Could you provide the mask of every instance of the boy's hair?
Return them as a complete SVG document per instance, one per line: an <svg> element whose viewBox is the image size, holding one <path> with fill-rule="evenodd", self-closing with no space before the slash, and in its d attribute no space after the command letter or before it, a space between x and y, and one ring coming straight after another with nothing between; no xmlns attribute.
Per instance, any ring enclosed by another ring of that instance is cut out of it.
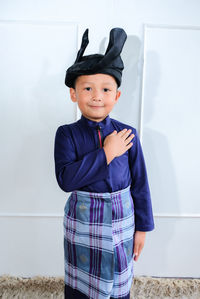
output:
<svg viewBox="0 0 200 299"><path fill-rule="evenodd" d="M87 75L99 73L109 74L115 78L118 88L121 84L122 71L124 68L123 62L120 56L122 49L127 38L125 31L121 28L113 28L110 32L110 36L108 46L105 55L99 54L94 54L83 56L83 54L89 42L88 37L88 33L89 29L86 29L83 35L82 40L81 46L77 54L76 60L72 66L68 68L66 72L65 83L68 87L75 87L74 82L78 76L83 75Z"/></svg>

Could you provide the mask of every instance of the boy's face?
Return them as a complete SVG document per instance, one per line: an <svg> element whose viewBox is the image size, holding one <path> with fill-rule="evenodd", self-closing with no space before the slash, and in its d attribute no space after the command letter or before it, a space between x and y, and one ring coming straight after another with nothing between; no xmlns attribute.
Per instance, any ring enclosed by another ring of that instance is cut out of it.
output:
<svg viewBox="0 0 200 299"><path fill-rule="evenodd" d="M86 75L82 75L77 78L75 88L70 88L70 96L72 101L78 103L79 108L84 116L89 119L98 122L102 121L110 112L113 108L121 94L121 93L117 88L117 84L115 80L112 76L105 74L97 73L99 74Z"/></svg>

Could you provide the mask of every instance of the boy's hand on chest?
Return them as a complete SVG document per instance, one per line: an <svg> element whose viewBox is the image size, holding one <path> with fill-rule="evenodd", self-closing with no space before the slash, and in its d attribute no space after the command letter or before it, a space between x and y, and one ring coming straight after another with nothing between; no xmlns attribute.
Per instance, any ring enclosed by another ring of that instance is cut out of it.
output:
<svg viewBox="0 0 200 299"><path fill-rule="evenodd" d="M106 156L107 160L107 164L108 164L116 157L118 157L124 154L127 150L131 148L133 144L131 141L134 137L135 135L132 133L130 136L131 130L132 129L126 130L128 129L124 129L117 133L117 131L115 130L110 134L106 136L105 140L104 141L104 146L103 146Z"/></svg>

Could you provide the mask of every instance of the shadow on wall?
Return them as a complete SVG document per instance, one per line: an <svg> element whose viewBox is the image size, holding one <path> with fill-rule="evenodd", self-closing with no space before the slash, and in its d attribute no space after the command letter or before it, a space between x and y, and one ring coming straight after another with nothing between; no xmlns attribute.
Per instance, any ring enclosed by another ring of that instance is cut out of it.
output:
<svg viewBox="0 0 200 299"><path fill-rule="evenodd" d="M150 185L154 213L172 214L174 213L178 214L180 209L179 200L180 202L176 180L175 168L173 162L172 152L173 148L170 144L169 140L170 136L163 134L159 127L153 130L150 123L153 118L160 117L155 115L156 111L157 101L163 101L158 96L158 92L157 92L162 77L161 66L158 53L151 51L147 51L145 57L145 72L143 75L143 87L143 99L144 103L143 116L142 145L145 150L144 152ZM177 218L159 218L158 226L156 226L156 236L153 238L157 244L152 245L153 254L156 258L156 263L160 272L162 268L163 273L158 274L166 276L174 266L171 264L175 261L170 257L169 249L173 247L176 224L178 220ZM154 272L156 273L156 266Z"/></svg>
<svg viewBox="0 0 200 299"><path fill-rule="evenodd" d="M137 36L128 36L123 48L121 55L124 65L124 69L122 75L122 83L120 87L121 92L122 92L119 100L117 104L114 108L112 112L114 118L118 119L118 120L128 124L133 124L133 126L138 127L139 122L138 118L140 114L138 109L139 107L139 97L141 77L140 67L141 61L140 62L141 48L141 42ZM105 40L103 40L100 47L101 53L106 51L102 49L104 43L105 45Z"/></svg>
<svg viewBox="0 0 200 299"><path fill-rule="evenodd" d="M144 87L144 92L143 99L145 103L145 108L143 118L143 129L142 133L143 139L142 145L144 154L152 199L153 213L173 213L175 210L177 214L180 209L179 207L178 192L176 182L175 171L169 141L166 135L162 134L159 130L153 130L148 124L154 115L157 98L157 92L161 78L161 69L159 59L159 55L155 52L150 51L146 53L146 65L145 74L143 74L143 51L140 39L136 36L128 36L121 54L122 59L124 63L124 68L122 78L122 93L119 101L113 110L113 117L133 126L139 128L141 112L142 88L142 80ZM160 218L159 222L160 226L155 225L155 237L151 238L151 242L150 246L154 256L156 257L156 261L151 260L154 265L155 274L162 268L164 276L169 269L174 267L170 265L173 261L169 255L168 245L170 248L174 240L170 242L173 238L177 219L170 221L165 218ZM104 54L107 45L105 37L101 42L99 52ZM145 272L150 270L145 268L145 256L140 264ZM142 135L138 128L139 137ZM164 233L161 229L165 228ZM162 276L163 273L158 274ZM156 245L163 244L160 246Z"/></svg>

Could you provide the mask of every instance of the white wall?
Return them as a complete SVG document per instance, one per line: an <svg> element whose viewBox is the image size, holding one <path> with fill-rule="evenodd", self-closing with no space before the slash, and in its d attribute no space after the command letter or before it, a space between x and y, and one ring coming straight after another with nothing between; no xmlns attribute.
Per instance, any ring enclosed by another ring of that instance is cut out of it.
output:
<svg viewBox="0 0 200 299"><path fill-rule="evenodd" d="M149 178L155 222L155 230L146 234L146 243L138 262L135 262L135 275L199 277L199 248L200 206L198 185L200 160L198 155L200 147L198 131L200 106L199 101L200 58L198 54L200 49L200 1L118 0L86 1L76 0L72 1L0 0L0 51L1 71L0 76L1 88L0 92L1 108L1 143L0 152L1 156L0 233L1 237L0 256L0 274L31 276L38 274L45 275L64 275L63 230L62 226L63 208L69 194L65 194L58 186L55 178L53 153L55 132L59 125L72 122L76 119L76 108L69 98L69 92L64 83L65 71L74 61L84 29L89 28L89 44L84 54L103 53L107 46L110 28L123 26L128 36L122 54L125 67L121 89L122 93L120 100L110 115L138 129L143 147Z"/></svg>

